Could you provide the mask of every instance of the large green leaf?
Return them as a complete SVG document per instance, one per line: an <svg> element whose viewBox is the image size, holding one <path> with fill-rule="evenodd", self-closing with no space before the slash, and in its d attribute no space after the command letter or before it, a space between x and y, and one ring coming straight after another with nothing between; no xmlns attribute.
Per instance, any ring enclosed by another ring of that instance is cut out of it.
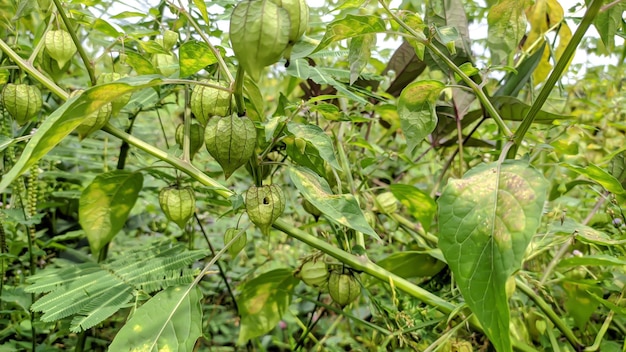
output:
<svg viewBox="0 0 626 352"><path fill-rule="evenodd" d="M244 344L251 339L266 334L275 327L287 310L291 302L293 291L299 280L294 277L292 270L288 269L277 269L265 273L245 283L241 289L241 293L237 298L237 302L241 318L240 325L240 333L237 344Z"/></svg>
<svg viewBox="0 0 626 352"><path fill-rule="evenodd" d="M380 239L378 235L371 227L368 223L355 197L350 194L333 194L331 189L326 180L307 169L300 167L291 167L288 169L290 178L296 187L305 198L326 216L337 223L363 233L374 237Z"/></svg>
<svg viewBox="0 0 626 352"><path fill-rule="evenodd" d="M410 154L417 145L429 134L434 130L437 124L437 117L435 109L435 102L445 85L439 81L433 80L423 80L412 83L403 89L398 101L398 113L401 123L401 127L406 137L407 143L407 148L406 153Z"/></svg>
<svg viewBox="0 0 626 352"><path fill-rule="evenodd" d="M315 52L319 51L333 42L358 36L375 33L380 33L385 31L385 24L383 20L380 16L369 15L365 16L347 15L346 17L335 20L328 24L325 35L324 36L315 50Z"/></svg>
<svg viewBox="0 0 626 352"><path fill-rule="evenodd" d="M521 267L525 251L540 223L544 203L549 184L540 173L523 162L508 161L501 164L493 163L480 165L467 172L462 179L451 180L444 189L438 202L439 208L439 245L453 273L463 297L484 328L487 335L498 351L512 351L509 333L510 312L505 287L509 276Z"/></svg>
<svg viewBox="0 0 626 352"><path fill-rule="evenodd" d="M118 333L109 347L109 351L125 351L138 352L169 351L176 352L193 351L196 341L202 334L202 308L200 301L202 295L199 288L195 287L188 292L185 287L170 287L156 295L140 307Z"/></svg>
<svg viewBox="0 0 626 352"><path fill-rule="evenodd" d="M187 77L195 73L209 65L216 63L217 59L214 54L210 49L207 44L197 41L188 41L179 48L180 55L179 64L181 72L180 73L180 77Z"/></svg>
<svg viewBox="0 0 626 352"><path fill-rule="evenodd" d="M430 226L436 212L437 207L435 202L431 197L414 186L402 184L390 184L390 189L394 196L406 207L410 214L418 220L426 231L430 231Z"/></svg>
<svg viewBox="0 0 626 352"><path fill-rule="evenodd" d="M117 170L98 175L82 193L79 202L79 221L88 239L92 253L97 254L123 227L143 185L143 177L141 173Z"/></svg>
<svg viewBox="0 0 626 352"><path fill-rule="evenodd" d="M525 1L513 0L500 0L498 4L490 8L487 18L489 28L488 35L487 44L490 50L492 64L497 65L503 64L512 66L512 60L520 41L524 35L526 30L526 20L524 15Z"/></svg>
<svg viewBox="0 0 626 352"><path fill-rule="evenodd" d="M70 99L46 118L31 139L15 164L2 178L0 185L1 194L13 181L43 157L85 120L91 114L116 98L130 92L144 88L163 84L159 76L150 76L128 77L111 83L95 86L87 90L77 97Z"/></svg>

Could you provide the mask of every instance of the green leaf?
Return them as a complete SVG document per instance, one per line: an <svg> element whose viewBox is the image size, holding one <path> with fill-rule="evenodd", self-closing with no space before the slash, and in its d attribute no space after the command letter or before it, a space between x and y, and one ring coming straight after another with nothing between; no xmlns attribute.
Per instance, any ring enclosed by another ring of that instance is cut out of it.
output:
<svg viewBox="0 0 626 352"><path fill-rule="evenodd" d="M431 197L414 186L402 184L390 184L390 189L393 194L407 209L412 216L418 220L426 231L429 231L431 223L436 213L437 207L436 203Z"/></svg>
<svg viewBox="0 0 626 352"><path fill-rule="evenodd" d="M310 79L318 84L327 84L332 86L337 89L337 91L344 94L351 99L362 104L368 104L367 100L348 89L340 82L335 79L326 71L319 67L310 66L306 59L296 59L298 60L293 60L287 70L287 73L293 76L303 79L303 80Z"/></svg>
<svg viewBox="0 0 626 352"><path fill-rule="evenodd" d="M333 42L358 36L374 33L380 33L385 31L385 23L381 17L372 15L364 16L347 15L346 17L335 20L328 24L325 34L314 52L319 51Z"/></svg>
<svg viewBox="0 0 626 352"><path fill-rule="evenodd" d="M435 109L435 102L445 85L439 81L433 80L423 80L412 83L403 89L398 101L398 114L400 119L402 131L404 132L406 138L407 144L406 154L410 154L419 143L434 130L437 124L437 117Z"/></svg>
<svg viewBox="0 0 626 352"><path fill-rule="evenodd" d="M608 169L608 173L617 179L624 188L626 185L626 151L621 151L612 157L609 163Z"/></svg>
<svg viewBox="0 0 626 352"><path fill-rule="evenodd" d="M240 326L240 332L237 344L240 345L244 344L250 339L264 335L273 329L288 309L291 302L293 291L299 280L294 277L292 270L288 269L276 269L265 273L245 283L241 289L241 293L237 298L237 303L241 317Z"/></svg>
<svg viewBox="0 0 626 352"><path fill-rule="evenodd" d="M179 49L180 55L179 64L181 72L180 73L180 77L187 77L196 73L205 67L216 63L217 59L206 43L195 41L188 41L181 45Z"/></svg>
<svg viewBox="0 0 626 352"><path fill-rule="evenodd" d="M491 55L491 60L492 64L497 65L503 64L513 66L513 56L516 52L518 46L526 31L526 21L524 13L525 1L513 0L500 0L497 5L490 8L487 18L488 26L488 33L487 42Z"/></svg>
<svg viewBox="0 0 626 352"><path fill-rule="evenodd" d="M95 86L85 91L77 97L70 99L46 118L26 146L13 168L3 175L0 185L0 193L4 192L9 185L18 177L43 157L93 113L116 98L130 92L144 88L163 84L159 76L140 76L125 78L112 83Z"/></svg>
<svg viewBox="0 0 626 352"><path fill-rule="evenodd" d="M590 255L578 257L579 256L574 256L560 260L558 264L559 267L565 267L588 266L622 266L626 265L626 260L619 259L608 255L600 254L595 255Z"/></svg>
<svg viewBox="0 0 626 352"><path fill-rule="evenodd" d="M144 55L128 50L127 49L126 54L126 61L138 74L143 75L147 75L156 74L157 72L154 67L150 60L146 59Z"/></svg>
<svg viewBox="0 0 626 352"><path fill-rule="evenodd" d="M287 125L287 129L294 137L304 139L307 143L307 147L310 145L319 152L320 157L334 168L338 170L341 170L336 158L331 138L319 127L317 125L289 122Z"/></svg>
<svg viewBox="0 0 626 352"><path fill-rule="evenodd" d="M531 108L531 106L514 97L506 96L498 96L491 99L494 105L498 110L503 119L515 121L522 121ZM541 110L537 114L534 122L539 123L551 124L553 121L570 119L574 118L573 116L556 114Z"/></svg>
<svg viewBox="0 0 626 352"><path fill-rule="evenodd" d="M349 48L349 53L348 60L350 64L350 86L358 79L361 72L367 65L371 55L371 50L376 43L376 34L368 34L361 36L355 37L350 41Z"/></svg>
<svg viewBox="0 0 626 352"><path fill-rule="evenodd" d="M100 32L113 38L117 38L123 35L124 34L115 29L116 28L106 21L100 18L99 18L94 21L92 28Z"/></svg>
<svg viewBox="0 0 626 352"><path fill-rule="evenodd" d="M123 227L143 185L143 175L137 171L133 173L120 170L110 172L98 175L88 187L82 192L79 203L79 221L89 241L92 252L95 256Z"/></svg>
<svg viewBox="0 0 626 352"><path fill-rule="evenodd" d="M200 12L205 23L205 24L209 24L210 23L209 19L206 5L204 1L200 0L193 0L194 5L197 7Z"/></svg>
<svg viewBox="0 0 626 352"><path fill-rule="evenodd" d="M564 281L563 284L563 288L567 296L567 299L564 305L567 312L574 320L575 325L580 329L584 330L588 321L596 310L599 304L598 302L593 299L594 294L597 295L602 295L602 290L600 287L583 283Z"/></svg>
<svg viewBox="0 0 626 352"><path fill-rule="evenodd" d="M90 262L79 264L55 259L55 265L48 267L27 279L30 284L24 291L31 293L47 293L32 305L31 310L44 312L40 319L45 322L52 322L69 316L73 317L70 327L71 332L80 332L99 324L124 306L133 299L133 292L141 291L149 293L169 287L192 283L199 270L187 268L193 263L207 255L207 251L190 251L180 244L174 245L167 240L158 242L144 243L134 249L126 250L123 256L116 256L103 263Z"/></svg>
<svg viewBox="0 0 626 352"><path fill-rule="evenodd" d="M330 219L342 225L371 236L377 239L381 239L378 235L369 225L355 197L350 194L335 195L326 181L309 170L301 167L290 167L288 170L290 178L296 187L305 198L325 215Z"/></svg>
<svg viewBox="0 0 626 352"><path fill-rule="evenodd" d="M520 268L526 249L539 225L549 184L539 172L524 163L516 161L508 161L502 164L494 163L480 165L467 172L462 179L450 180L439 199L439 246L453 273L463 297L484 328L487 335L498 351L512 351L509 333L510 312L505 287L509 276Z"/></svg>
<svg viewBox="0 0 626 352"><path fill-rule="evenodd" d="M198 338L202 335L202 307L200 303L202 296L199 288L195 287L188 292L185 287L172 287L157 294L140 307L136 311L117 334L109 347L109 351L130 351L135 352L168 351L192 351Z"/></svg>
<svg viewBox="0 0 626 352"><path fill-rule="evenodd" d="M626 3L620 1L611 6L605 11L600 11L595 18L594 24L608 52L612 52L615 47L615 36L618 29L623 25L623 15L626 10Z"/></svg>
<svg viewBox="0 0 626 352"><path fill-rule="evenodd" d="M430 255L417 251L405 251L392 254L376 263L381 267L392 272L397 275L406 279L413 278L417 278L430 277L435 275L443 269L446 265L445 263L438 260Z"/></svg>
<svg viewBox="0 0 626 352"><path fill-rule="evenodd" d="M503 82L492 96L517 96L519 93L526 85L532 77L534 71L541 61L545 49L546 51L546 45L544 44L529 57L523 60L516 68L516 72L510 72L503 78Z"/></svg>
<svg viewBox="0 0 626 352"><path fill-rule="evenodd" d="M567 163L562 163L561 165L566 167L571 170L579 174L587 177L591 179L603 187L608 191L614 194L618 195L622 195L626 194L626 191L620 182L613 176L606 171L593 164L589 164L588 166L584 167Z"/></svg>

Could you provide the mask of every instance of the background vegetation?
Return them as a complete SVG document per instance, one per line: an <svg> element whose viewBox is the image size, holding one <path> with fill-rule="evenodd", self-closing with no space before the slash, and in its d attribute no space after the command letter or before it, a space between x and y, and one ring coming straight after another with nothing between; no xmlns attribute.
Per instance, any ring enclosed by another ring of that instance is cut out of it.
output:
<svg viewBox="0 0 626 352"><path fill-rule="evenodd" d="M392 9L386 1L331 1L310 9L309 26L287 60L268 66L258 78L245 74L232 51L227 24L237 1L162 1L152 7L115 13L117 0L0 0L0 83L3 87L0 147L2 158L0 229L0 351L36 350L187 351L277 350L560 351L626 351L626 243L624 207L626 177L624 66L624 2L592 0L563 9L557 0L515 1L405 1ZM194 130L211 122L191 110L193 97L204 86L227 93L226 114L245 111L257 131L255 155L226 179L221 165L202 146L194 153ZM267 235L251 222L249 187L273 184L283 192L285 209ZM349 276L340 294L356 299L341 306L330 295L327 274ZM99 112L110 118L102 130L85 127ZM488 24L488 39L475 39L469 25ZM585 65L571 63L573 54L600 58ZM163 190L189 192L176 194L174 201L163 207ZM322 275L319 286L305 285L301 279ZM321 271L310 272L303 263L325 263ZM386 48L389 41L401 43L397 48ZM594 27L600 37L585 34Z"/></svg>

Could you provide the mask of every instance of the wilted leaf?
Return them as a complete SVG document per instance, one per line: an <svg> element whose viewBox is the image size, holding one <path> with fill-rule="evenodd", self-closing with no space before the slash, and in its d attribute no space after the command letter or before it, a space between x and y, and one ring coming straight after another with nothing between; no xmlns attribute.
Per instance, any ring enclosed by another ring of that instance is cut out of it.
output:
<svg viewBox="0 0 626 352"><path fill-rule="evenodd" d="M398 112L401 123L401 128L405 135L407 143L406 154L410 154L419 143L435 129L437 122L437 117L435 109L435 102L445 86L442 82L433 80L424 80L412 83L403 89L398 101Z"/></svg>
<svg viewBox="0 0 626 352"><path fill-rule="evenodd" d="M350 41L349 48L349 53L348 60L350 64L350 86L358 79L361 72L366 66L370 58L372 48L376 43L376 34L368 34L361 36L355 37Z"/></svg>

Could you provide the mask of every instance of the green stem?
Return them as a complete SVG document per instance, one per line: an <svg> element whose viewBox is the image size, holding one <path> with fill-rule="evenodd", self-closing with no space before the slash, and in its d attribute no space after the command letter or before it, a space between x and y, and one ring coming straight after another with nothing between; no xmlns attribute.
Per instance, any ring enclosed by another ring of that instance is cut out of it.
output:
<svg viewBox="0 0 626 352"><path fill-rule="evenodd" d="M165 152L119 129L108 123L103 129L103 130L137 148L161 160L166 162L185 173L202 184L208 187L213 191L227 199L235 193L201 171L189 162L184 161Z"/></svg>
<svg viewBox="0 0 626 352"><path fill-rule="evenodd" d="M0 39L0 49L15 63L23 70L25 71L43 85L54 94L63 99L67 101L68 94L54 82L40 72L29 62L21 57L14 51L10 47L7 43Z"/></svg>
<svg viewBox="0 0 626 352"><path fill-rule="evenodd" d="M416 40L423 44L434 54L438 57L471 88L488 113L490 117L492 117L506 138L512 138L513 134L504 121L485 93L478 84L477 84L468 76L451 60L432 43L425 38L423 34L417 32L403 21L394 13L390 9L384 0L379 0L379 2L390 16Z"/></svg>
<svg viewBox="0 0 626 352"><path fill-rule="evenodd" d="M45 44L45 40L42 37L37 44L33 50L28 60L30 63L34 62L36 58ZM51 29L54 22L55 17L51 15L50 20L44 33Z"/></svg>
<svg viewBox="0 0 626 352"><path fill-rule="evenodd" d="M565 49L562 55L553 69L536 99L527 114L522 121L515 134L514 141L514 145L509 151L507 158L514 158L520 145L523 141L526 134L538 113L570 62L574 54L584 35L595 18L602 4L603 0L593 0L583 17L579 25Z"/></svg>
<svg viewBox="0 0 626 352"><path fill-rule="evenodd" d="M386 283L393 282L394 286L427 304L432 306L443 313L448 314L455 310L456 306L398 276L386 270L375 264L366 258L350 254L291 225L281 219L277 219L273 226L277 229L337 259L358 271L364 272Z"/></svg>
<svg viewBox="0 0 626 352"><path fill-rule="evenodd" d="M77 36L59 0L53 0L56 8L64 23L66 28L70 35L84 64L88 74L90 78L91 86L96 85L96 79L93 66L90 61L84 50L82 45Z"/></svg>
<svg viewBox="0 0 626 352"><path fill-rule="evenodd" d="M577 351L581 350L582 346L576 337L573 332L548 304L540 297L528 286L524 282L519 279L516 279L516 286L537 305L564 335L573 348Z"/></svg>

